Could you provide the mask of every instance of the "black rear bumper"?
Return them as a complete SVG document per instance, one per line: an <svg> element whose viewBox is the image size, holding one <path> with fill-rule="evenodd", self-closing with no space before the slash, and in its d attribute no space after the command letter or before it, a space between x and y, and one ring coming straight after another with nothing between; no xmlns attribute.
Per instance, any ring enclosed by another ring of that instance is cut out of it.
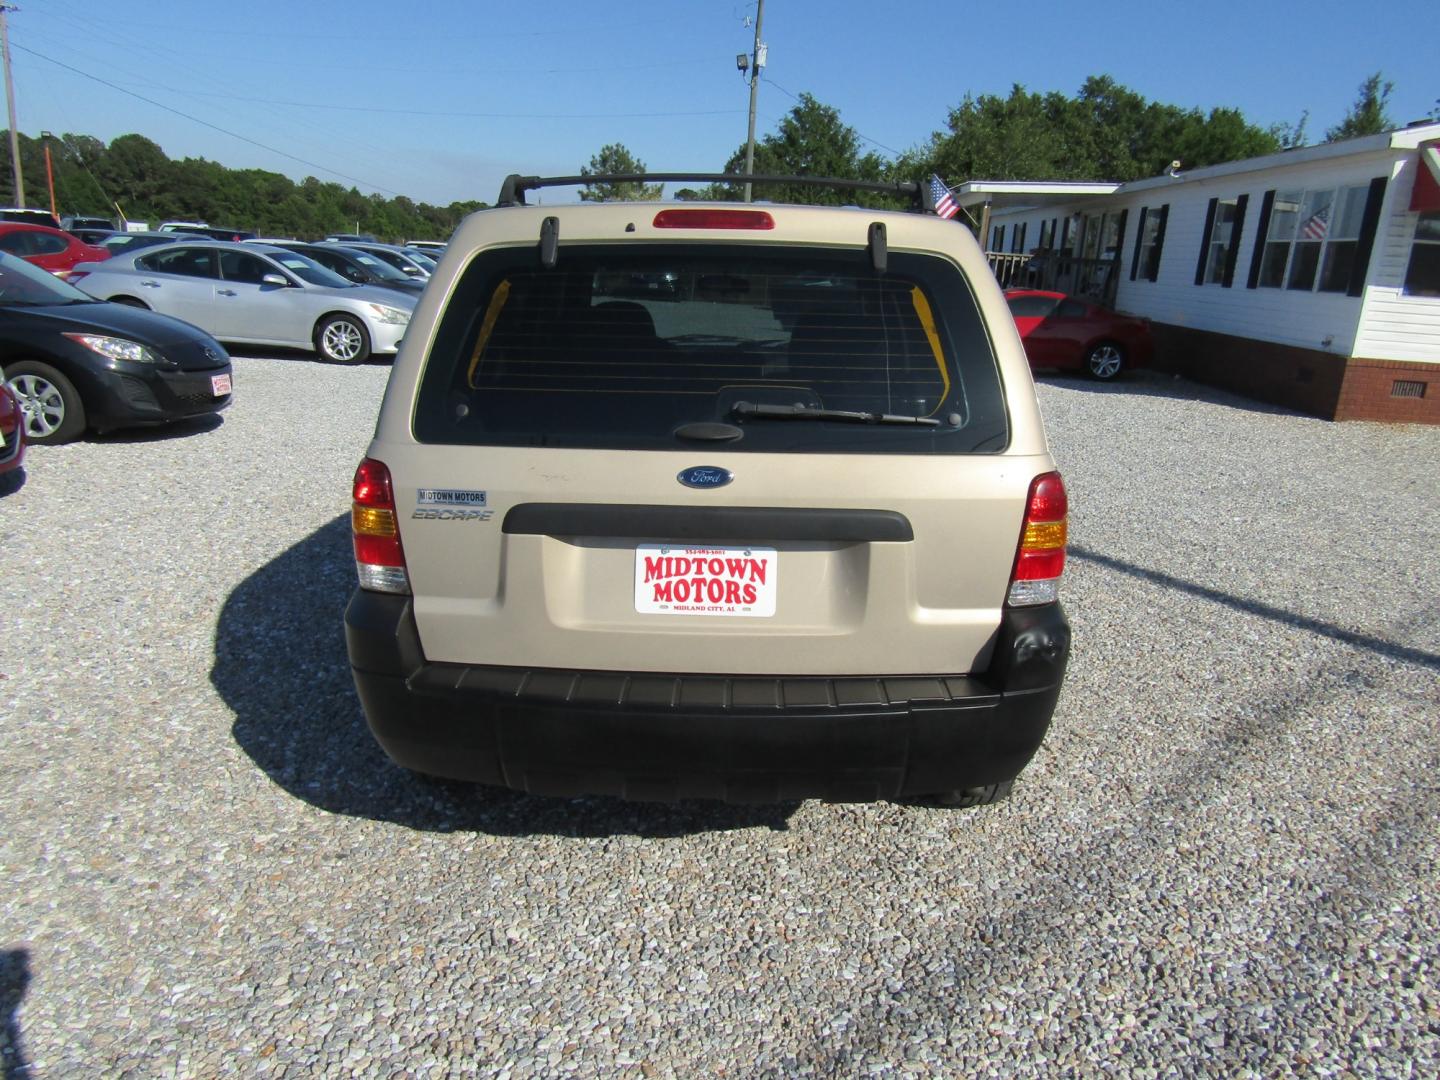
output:
<svg viewBox="0 0 1440 1080"><path fill-rule="evenodd" d="M639 800L714 798L732 802L768 802L815 797L844 802L934 794L1013 779L1033 756L1049 726L1068 658L1070 631L1059 605L1004 612L990 671L977 676L756 677L581 671L429 663L423 657L409 599L357 590L345 613L347 644L356 685L370 728L391 759L414 771L552 795L606 794Z"/></svg>

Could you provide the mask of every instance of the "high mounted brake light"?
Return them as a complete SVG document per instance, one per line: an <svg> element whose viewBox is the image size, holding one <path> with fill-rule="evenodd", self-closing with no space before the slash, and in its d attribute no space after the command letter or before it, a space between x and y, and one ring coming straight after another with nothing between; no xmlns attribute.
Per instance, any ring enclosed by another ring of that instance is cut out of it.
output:
<svg viewBox="0 0 1440 1080"><path fill-rule="evenodd" d="M652 224L656 228L704 229L721 230L774 230L775 224L772 214L761 210L719 209L669 209L657 213Z"/></svg>
<svg viewBox="0 0 1440 1080"><path fill-rule="evenodd" d="M353 543L360 588L374 591L409 595L411 591L398 529L396 510L388 467L376 459L365 458L357 469L353 483L352 526Z"/></svg>
<svg viewBox="0 0 1440 1080"><path fill-rule="evenodd" d="M1050 472L1034 478L1030 486L1020 539L1006 602L1008 606L1030 606L1056 602L1064 566L1067 537L1068 499L1059 472Z"/></svg>

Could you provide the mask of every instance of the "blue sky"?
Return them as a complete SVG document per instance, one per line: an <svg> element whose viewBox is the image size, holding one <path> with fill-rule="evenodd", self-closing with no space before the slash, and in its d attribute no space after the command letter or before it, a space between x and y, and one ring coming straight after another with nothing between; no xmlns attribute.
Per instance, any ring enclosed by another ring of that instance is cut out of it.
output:
<svg viewBox="0 0 1440 1080"><path fill-rule="evenodd" d="M260 167L443 204L458 199L493 199L508 172L574 174L604 143L621 141L653 171L717 170L745 137L748 92L734 59L752 46L755 4L737 0L530 4L484 0L243 0L23 0L9 18L20 130L88 133L106 141L133 130L155 139L171 157L202 156L235 167ZM1012 84L1073 94L1088 75L1106 73L1149 99L1189 107L1237 106L1254 124L1295 123L1308 108L1310 142L1343 117L1364 77L1379 69L1396 85L1389 111L1398 125L1426 116L1440 97L1440 75L1431 46L1440 22L1434 1L1265 3L1116 0L1104 5L1051 3L906 6L845 0L766 0L763 29L770 60L760 87L757 133L765 134L808 90L885 155L923 143L967 92L1007 94Z"/></svg>

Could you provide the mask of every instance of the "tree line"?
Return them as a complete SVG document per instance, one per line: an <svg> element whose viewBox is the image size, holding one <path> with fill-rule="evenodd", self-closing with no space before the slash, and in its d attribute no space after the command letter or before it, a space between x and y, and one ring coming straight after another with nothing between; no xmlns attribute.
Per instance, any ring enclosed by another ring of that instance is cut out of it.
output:
<svg viewBox="0 0 1440 1080"><path fill-rule="evenodd" d="M863 148L864 138L843 122L837 110L804 93L773 132L756 141L753 174L826 176L873 181L924 180L934 173L952 185L971 179L1010 180L1101 180L1123 182L1161 175L1177 160L1184 171L1305 146L1307 114L1294 124L1258 127L1233 108L1191 109L1150 101L1104 74L1088 78L1075 95L1030 92L1017 83L1007 95L968 95L948 113L944 130L935 131L923 144L891 158ZM1394 86L1377 73L1361 83L1358 96L1342 123L1324 133L1327 142L1393 129L1386 105ZM754 198L783 202L894 206L894 198L809 187L755 184ZM643 173L646 166L619 143L603 146L581 173ZM582 198L659 198L658 184L593 184ZM675 192L681 199L738 200L740 185L714 184ZM726 162L723 173L744 173L745 145L741 144ZM1433 116L1440 120L1439 100Z"/></svg>
<svg viewBox="0 0 1440 1080"><path fill-rule="evenodd" d="M1005 95L966 95L924 143L891 158L863 148L866 140L842 120L838 111L805 92L772 132L756 141L754 174L827 176L875 181L924 179L935 173L953 185L967 179L1128 181L1162 174L1177 159L1186 170L1305 145L1306 116L1295 124L1259 128L1232 108L1191 109L1150 101L1104 74L1088 77L1075 95L1032 92L1017 84ZM392 240L447 237L465 215L487 204L460 200L442 208L400 196L389 198L307 176L298 183L279 173L256 169L232 169L203 158L170 159L156 143L138 134L123 135L106 144L88 135L67 134L37 139L19 135L27 206L49 206L43 151L50 149L58 204L66 211L155 222L171 219L197 220L274 235L314 238L328 233L357 231ZM1379 72L1365 80L1344 122L1324 134L1328 141L1392 129L1386 105L1393 87ZM771 201L895 206L893 198L806 187L756 184L753 197ZM645 165L619 142L604 145L581 170L581 174L645 173ZM582 199L660 198L660 184L598 182L581 191ZM739 200L741 186L724 184L677 190L677 198ZM735 174L744 172L745 147L742 143L718 171ZM11 175L9 142L0 139L0 185Z"/></svg>
<svg viewBox="0 0 1440 1080"><path fill-rule="evenodd" d="M456 202L440 207L398 196L364 195L354 188L308 176L298 183L279 173L258 169L233 169L203 158L170 159L158 144L139 134L125 134L106 144L90 135L65 134L38 139L18 134L26 206L50 207L44 150L49 147L57 205L61 212L141 221L190 220L254 231L261 235L313 238L336 232L365 232L387 240L446 239L465 215L488 204L476 201ZM7 131L0 143L0 185L10 190L11 156Z"/></svg>

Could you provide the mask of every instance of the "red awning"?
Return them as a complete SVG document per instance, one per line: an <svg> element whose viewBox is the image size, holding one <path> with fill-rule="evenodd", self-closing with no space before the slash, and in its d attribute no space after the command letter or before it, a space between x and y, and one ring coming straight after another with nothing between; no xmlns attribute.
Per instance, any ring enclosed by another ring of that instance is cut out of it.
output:
<svg viewBox="0 0 1440 1080"><path fill-rule="evenodd" d="M1419 148L1419 161L1409 209L1415 212L1440 211L1440 141L1422 144Z"/></svg>

